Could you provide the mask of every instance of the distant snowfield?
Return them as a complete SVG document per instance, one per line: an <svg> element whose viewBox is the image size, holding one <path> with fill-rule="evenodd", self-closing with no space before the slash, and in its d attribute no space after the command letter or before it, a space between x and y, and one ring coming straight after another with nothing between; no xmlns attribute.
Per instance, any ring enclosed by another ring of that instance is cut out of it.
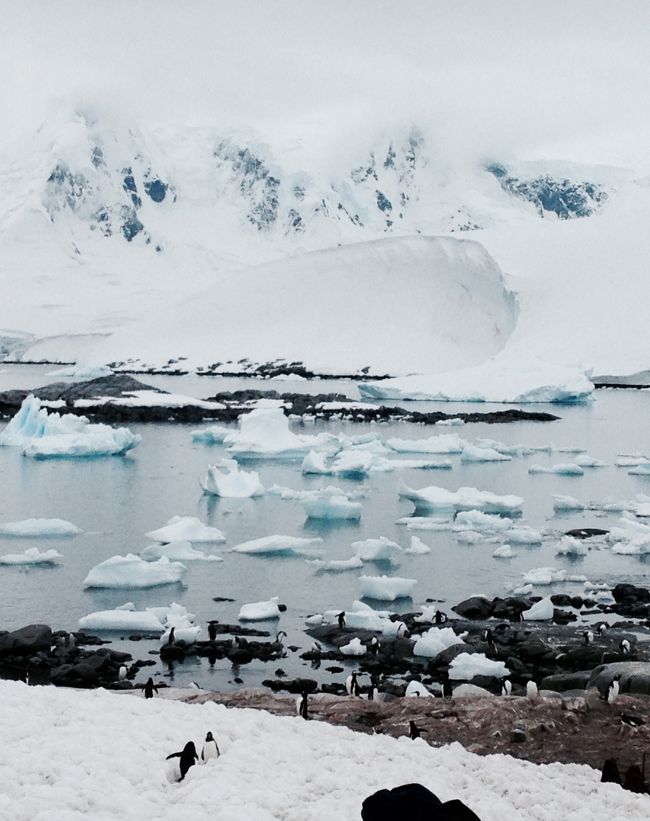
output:
<svg viewBox="0 0 650 821"><path fill-rule="evenodd" d="M478 757L455 744L435 750L422 741L365 735L322 723L273 716L261 711L230 709L215 704L189 705L161 698L146 701L140 696L110 694L104 691L76 691L0 681L3 708L0 725L5 753L0 771L0 815L18 821L75 821L90 817L98 821L155 819L177 821L208 817L225 821L322 821L328 819L359 821L362 799L378 789L419 781L444 800L460 797L484 821L503 821L504 817L525 821L644 820L650 812L650 798L626 792L616 785L600 783L600 772L581 765L535 765L504 756ZM193 739L199 752L207 730L213 731L223 755L217 760L191 768L183 783L174 783L173 775L179 759L164 760Z"/></svg>

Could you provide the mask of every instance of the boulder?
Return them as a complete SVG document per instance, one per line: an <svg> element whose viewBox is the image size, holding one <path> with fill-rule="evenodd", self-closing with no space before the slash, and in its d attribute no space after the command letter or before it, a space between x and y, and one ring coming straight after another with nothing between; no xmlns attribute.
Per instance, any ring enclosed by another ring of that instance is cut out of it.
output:
<svg viewBox="0 0 650 821"><path fill-rule="evenodd" d="M540 688L544 690L549 690L557 692L562 692L570 690L583 690L586 688L592 672L591 670L584 670L571 673L564 673L546 676L540 681Z"/></svg>
<svg viewBox="0 0 650 821"><path fill-rule="evenodd" d="M587 686L591 688L596 687L602 695L606 695L608 688L615 675L620 675L620 692L624 693L650 695L650 662L627 661L629 662L616 662L598 666L592 672L588 681Z"/></svg>
<svg viewBox="0 0 650 821"><path fill-rule="evenodd" d="M0 657L15 656L30 656L40 651L49 651L52 643L52 632L50 626L39 624L34 624L22 628L18 630L6 633L0 637Z"/></svg>
<svg viewBox="0 0 650 821"><path fill-rule="evenodd" d="M491 617L493 610L493 605L489 598L481 596L472 596L452 608L457 613L463 618L484 620Z"/></svg>

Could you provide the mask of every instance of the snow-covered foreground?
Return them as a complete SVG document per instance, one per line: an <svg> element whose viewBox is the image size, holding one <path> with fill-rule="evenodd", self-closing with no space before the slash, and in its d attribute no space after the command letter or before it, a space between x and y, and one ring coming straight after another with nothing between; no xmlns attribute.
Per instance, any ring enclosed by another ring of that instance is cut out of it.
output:
<svg viewBox="0 0 650 821"><path fill-rule="evenodd" d="M29 688L20 683L2 681L0 687L3 705L0 724L5 753L0 771L0 816L18 821L136 820L187 821L205 817L227 821L311 821L359 819L362 800L377 789L418 781L446 800L459 797L485 821L503 821L504 817L524 821L618 821L640 821L650 814L650 799L627 792L615 785L599 783L600 773L583 765L535 765L503 756L478 757L457 745L434 750L423 741L357 734L347 729L295 718L274 717L265 712L228 709L210 702L199 706L156 698L150 701L128 695L49 688ZM199 751L207 730L214 732L222 754L219 759L192 768L182 784L168 779L174 761L164 759L193 739Z"/></svg>

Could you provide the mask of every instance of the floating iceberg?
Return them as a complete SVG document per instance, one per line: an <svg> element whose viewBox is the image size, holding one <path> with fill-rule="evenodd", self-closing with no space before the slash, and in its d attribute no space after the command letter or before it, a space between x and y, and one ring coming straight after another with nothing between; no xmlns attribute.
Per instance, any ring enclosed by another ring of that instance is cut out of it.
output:
<svg viewBox="0 0 650 821"><path fill-rule="evenodd" d="M481 366L430 375L415 375L395 378L373 383L359 383L358 388L362 398L407 400L489 402L514 404L527 403L574 403L589 400L595 387L582 371L564 367L532 367L526 370L493 360Z"/></svg>
<svg viewBox="0 0 650 821"><path fill-rule="evenodd" d="M413 655L425 657L434 658L440 653L449 647L459 644L464 644L463 639L457 635L451 627L440 628L433 627L418 638L415 643L413 650Z"/></svg>
<svg viewBox="0 0 650 821"><path fill-rule="evenodd" d="M353 502L337 488L329 487L319 491L311 492L311 495L302 501L308 518L313 519L338 520L359 520L362 510L362 504L358 502Z"/></svg>
<svg viewBox="0 0 650 821"><path fill-rule="evenodd" d="M83 533L83 530L72 523L61 519L31 518L29 519L6 523L0 525L0 535L5 536L35 538L43 537L45 538L74 536Z"/></svg>
<svg viewBox="0 0 650 821"><path fill-rule="evenodd" d="M232 548L232 551L252 555L274 555L278 556L297 555L313 555L312 546L323 543L320 537L310 538L305 538L280 535L272 535L241 543Z"/></svg>
<svg viewBox="0 0 650 821"><path fill-rule="evenodd" d="M486 536L482 533L470 530L462 530L456 533L456 539L459 543L468 545L480 543L486 541Z"/></svg>
<svg viewBox="0 0 650 821"><path fill-rule="evenodd" d="M361 595L366 598L385 601L394 601L400 598L405 598L410 596L417 583L417 580L397 577L390 577L384 575L380 576L360 576L359 579Z"/></svg>
<svg viewBox="0 0 650 821"><path fill-rule="evenodd" d="M305 475L331 475L331 468L327 466L327 454L315 451L311 449L305 457L302 464L302 473Z"/></svg>
<svg viewBox="0 0 650 821"><path fill-rule="evenodd" d="M536 530L528 526L514 526L507 532L506 537L510 543L523 545L526 544L541 544L543 540L541 534Z"/></svg>
<svg viewBox="0 0 650 821"><path fill-rule="evenodd" d="M79 628L83 630L104 631L121 631L162 633L165 629L160 619L151 610L137 611L130 602L130 606L109 610L93 612L79 619Z"/></svg>
<svg viewBox="0 0 650 821"><path fill-rule="evenodd" d="M628 471L628 475L633 476L650 476L650 462L644 462L634 467Z"/></svg>
<svg viewBox="0 0 650 821"><path fill-rule="evenodd" d="M348 559L324 561L318 560L313 561L312 564L316 565L321 572L342 572L353 569L359 569L363 567L363 562L358 556L354 556Z"/></svg>
<svg viewBox="0 0 650 821"><path fill-rule="evenodd" d="M466 444L464 440L456 434L449 434L445 435L436 435L425 439L413 440L394 438L387 440L386 444L394 451L401 453L420 453L443 454L454 454L462 452Z"/></svg>
<svg viewBox="0 0 650 821"><path fill-rule="evenodd" d="M490 447L479 447L466 444L461 454L461 462L475 462L475 463L490 462L511 461L511 456L502 453Z"/></svg>
<svg viewBox="0 0 650 821"><path fill-rule="evenodd" d="M141 442L141 435L132 433L128 428L115 428L102 424L91 424L86 417L67 414L62 416L57 413L48 413L39 400L30 394L23 402L20 409L10 421L0 436L0 445L21 447L24 455L35 458L77 458L113 455L123 455Z"/></svg>
<svg viewBox="0 0 650 821"><path fill-rule="evenodd" d="M183 564L176 562L171 562L164 557L155 562L148 562L133 554L128 554L124 556L116 555L102 562L91 569L83 582L84 589L95 588L136 589L176 583L180 581L186 569Z"/></svg>
<svg viewBox="0 0 650 821"><path fill-rule="evenodd" d="M140 552L140 556L146 561L156 561L164 556L171 561L206 561L219 562L224 561L222 557L214 555L210 555L200 550L195 549L190 541L175 541L168 543L151 545L145 548Z"/></svg>
<svg viewBox="0 0 650 821"><path fill-rule="evenodd" d="M410 546L404 550L404 554L415 555L422 555L431 553L431 548L424 543L419 537L415 536L411 536Z"/></svg>
<svg viewBox="0 0 650 821"><path fill-rule="evenodd" d="M360 639L354 638L347 644L338 648L343 655L350 656L363 656L367 651L366 646L361 643Z"/></svg>
<svg viewBox="0 0 650 821"><path fill-rule="evenodd" d="M554 613L554 607L550 597L544 597L527 610L523 612L523 619L526 621L533 621L552 620Z"/></svg>
<svg viewBox="0 0 650 821"><path fill-rule="evenodd" d="M238 617L240 621L260 621L280 618L280 610L278 605L279 597L275 597L270 600L246 604L241 607Z"/></svg>
<svg viewBox="0 0 650 821"><path fill-rule="evenodd" d="M574 497L563 495L553 495L553 507L556 512L582 511L585 509L585 505Z"/></svg>
<svg viewBox="0 0 650 821"><path fill-rule="evenodd" d="M556 554L559 555L582 556L586 555L588 551L587 546L582 541L570 536L564 536L556 548Z"/></svg>
<svg viewBox="0 0 650 821"><path fill-rule="evenodd" d="M357 556L363 561L375 561L386 560L391 561L402 549L399 544L384 537L371 538L361 541L354 541L351 546L354 553Z"/></svg>
<svg viewBox="0 0 650 821"><path fill-rule="evenodd" d="M495 558L512 558L517 555L509 544L505 544L495 549L491 555Z"/></svg>
<svg viewBox="0 0 650 821"><path fill-rule="evenodd" d="M192 440L196 442L202 442L208 444L222 444L227 436L233 432L232 428L228 428L216 425L201 429L192 432Z"/></svg>
<svg viewBox="0 0 650 821"><path fill-rule="evenodd" d="M583 468L597 468L606 467L609 465L607 463L599 459L590 456L589 454L584 453L576 456L575 463Z"/></svg>
<svg viewBox="0 0 650 821"><path fill-rule="evenodd" d="M573 463L562 463L551 466L543 466L538 464L534 464L529 467L528 473L532 475L537 474L552 474L568 476L580 476L584 475L584 469L577 464Z"/></svg>
<svg viewBox="0 0 650 821"><path fill-rule="evenodd" d="M240 417L238 431L231 432L223 439L230 454L238 459L302 459L310 449L322 450L331 447L334 453L341 449L337 439L326 434L318 436L296 435L289 428L289 421L281 408L259 408Z"/></svg>
<svg viewBox="0 0 650 821"><path fill-rule="evenodd" d="M496 513L519 514L524 502L522 498L512 495L499 496L493 493L468 487L461 487L455 492L436 486L430 486L418 490L412 489L400 482L398 495L411 501L416 505L416 509L460 511L467 510L477 510L489 513Z"/></svg>
<svg viewBox="0 0 650 821"><path fill-rule="evenodd" d="M466 510L458 513L454 521L454 530L466 530L466 529L491 533L497 533L507 531L512 527L512 523L511 519L494 514L488 514L478 510Z"/></svg>
<svg viewBox="0 0 650 821"><path fill-rule="evenodd" d="M7 554L0 557L0 565L50 565L55 564L58 559L63 557L56 549L51 549L41 552L37 548L33 547L26 550L22 553L18 554Z"/></svg>
<svg viewBox="0 0 650 821"><path fill-rule="evenodd" d="M164 527L149 532L144 535L151 539L163 543L179 541L185 541L193 543L217 543L225 541L225 537L221 531L216 528L205 525L197 517L181 516L173 516Z"/></svg>
<svg viewBox="0 0 650 821"><path fill-rule="evenodd" d="M524 582L538 586L548 586L560 582L567 581L567 575L566 571L552 567L543 567L531 570L523 574L523 578Z"/></svg>
<svg viewBox="0 0 650 821"><path fill-rule="evenodd" d="M248 498L264 494L264 488L261 483L257 472L240 470L236 460L224 459L209 467L206 477L201 481L201 486L206 493L217 496L228 498Z"/></svg>
<svg viewBox="0 0 650 821"><path fill-rule="evenodd" d="M510 674L510 670L506 667L505 662L488 659L484 654L479 653L475 654L461 653L453 659L449 667L449 678L452 680L470 680L478 676L484 676L502 678Z"/></svg>
<svg viewBox="0 0 650 821"><path fill-rule="evenodd" d="M97 365L78 363L74 365L62 368L47 374L49 376L60 378L74 378L81 381L88 381L112 375L112 369L106 365L101 364Z"/></svg>

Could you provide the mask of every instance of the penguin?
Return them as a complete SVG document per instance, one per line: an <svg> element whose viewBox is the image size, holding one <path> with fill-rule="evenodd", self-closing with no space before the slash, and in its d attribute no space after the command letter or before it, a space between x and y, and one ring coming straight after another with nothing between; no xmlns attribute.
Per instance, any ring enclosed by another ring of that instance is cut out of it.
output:
<svg viewBox="0 0 650 821"><path fill-rule="evenodd" d="M184 780L185 776L190 768L195 764L198 758L194 742L188 741L182 751L171 754L166 757L166 761L177 757L180 759L179 765L180 771L180 781Z"/></svg>
<svg viewBox="0 0 650 821"><path fill-rule="evenodd" d="M409 736L412 741L416 739L421 738L421 735L424 731L419 728L413 720L409 720Z"/></svg>
<svg viewBox="0 0 650 821"><path fill-rule="evenodd" d="M154 684L153 680L150 676L144 686L144 697L147 699L152 698L154 691L158 694L158 687Z"/></svg>
<svg viewBox="0 0 650 821"><path fill-rule="evenodd" d="M493 633L491 629L487 628L484 632L483 637L487 643L490 650L496 653L497 649L494 639Z"/></svg>
<svg viewBox="0 0 650 821"><path fill-rule="evenodd" d="M341 611L337 616L338 624L339 629L344 629L346 625L345 616L345 611Z"/></svg>
<svg viewBox="0 0 650 821"><path fill-rule="evenodd" d="M526 686L526 695L529 701L535 701L539 698L539 693L537 685L535 681L529 680Z"/></svg>
<svg viewBox="0 0 650 821"><path fill-rule="evenodd" d="M606 760L605 761L601 773L601 782L608 783L614 783L622 785L622 780L616 759L611 758Z"/></svg>
<svg viewBox="0 0 650 821"><path fill-rule="evenodd" d="M188 687L192 689L201 689L200 685L195 681L193 680L189 683Z"/></svg>
<svg viewBox="0 0 650 821"><path fill-rule="evenodd" d="M305 691L296 701L297 714L304 719L307 720L309 719L308 706L308 693Z"/></svg>
<svg viewBox="0 0 650 821"><path fill-rule="evenodd" d="M169 646L173 645L175 641L175 627L172 627L169 634L167 644Z"/></svg>
<svg viewBox="0 0 650 821"><path fill-rule="evenodd" d="M371 637L369 644L369 649L372 654L377 655L379 652L381 646L379 640L376 635Z"/></svg>
<svg viewBox="0 0 650 821"><path fill-rule="evenodd" d="M440 625L447 622L448 618L446 614L440 610L436 610L434 617L434 621L436 625Z"/></svg>
<svg viewBox="0 0 650 821"><path fill-rule="evenodd" d="M598 635L602 637L606 634L607 630L607 624L603 622L602 622L596 627L596 631Z"/></svg>
<svg viewBox="0 0 650 821"><path fill-rule="evenodd" d="M213 620L208 623L208 633L210 641L215 641L217 635L217 631L216 624Z"/></svg>
<svg viewBox="0 0 650 821"><path fill-rule="evenodd" d="M512 692L512 683L509 679L505 679L502 685L501 694L503 696L511 696Z"/></svg>
<svg viewBox="0 0 650 821"><path fill-rule="evenodd" d="M628 639L623 639L619 645L620 652L624 655L629 655L631 649L631 645Z"/></svg>
<svg viewBox="0 0 650 821"><path fill-rule="evenodd" d="M125 665L121 665L119 669L118 678L119 681L123 681L126 679L127 675L127 669Z"/></svg>
<svg viewBox="0 0 650 821"><path fill-rule="evenodd" d="M621 674L616 674L613 678L609 685L607 693L607 702L610 704L614 704L618 698L620 691L620 682Z"/></svg>
<svg viewBox="0 0 650 821"><path fill-rule="evenodd" d="M357 680L358 672L352 672L351 676L348 676L345 683L347 694L351 696L360 696L360 687Z"/></svg>
<svg viewBox="0 0 650 821"><path fill-rule="evenodd" d="M315 640L312 644L311 649L311 653L315 654L319 657L320 657L322 650L321 645L316 641Z"/></svg>
<svg viewBox="0 0 650 821"><path fill-rule="evenodd" d="M400 622L398 625L396 632L396 638L402 637L406 638L410 638L410 633L404 623Z"/></svg>
<svg viewBox="0 0 650 821"><path fill-rule="evenodd" d="M287 635L285 631L278 631L276 634L276 643L282 644L282 641L280 637L282 636L287 639Z"/></svg>
<svg viewBox="0 0 650 821"><path fill-rule="evenodd" d="M583 636L585 645L589 645L593 643L594 639L594 633L590 630L588 630L583 633Z"/></svg>
<svg viewBox="0 0 650 821"><path fill-rule="evenodd" d="M220 751L211 731L208 731L202 748L201 759L206 764L208 760L220 757Z"/></svg>
<svg viewBox="0 0 650 821"><path fill-rule="evenodd" d="M443 698L451 698L453 694L453 689L450 681L447 679L442 682L442 694Z"/></svg>
<svg viewBox="0 0 650 821"><path fill-rule="evenodd" d="M621 712L620 715L621 723L624 725L635 729L645 724L644 719L639 716L625 713Z"/></svg>
<svg viewBox="0 0 650 821"><path fill-rule="evenodd" d="M646 786L641 768L637 765L631 765L624 777L622 786L626 790L642 794L647 792Z"/></svg>
<svg viewBox="0 0 650 821"><path fill-rule="evenodd" d="M68 633L66 637L66 645L69 649L73 649L76 645L76 639L74 633Z"/></svg>

